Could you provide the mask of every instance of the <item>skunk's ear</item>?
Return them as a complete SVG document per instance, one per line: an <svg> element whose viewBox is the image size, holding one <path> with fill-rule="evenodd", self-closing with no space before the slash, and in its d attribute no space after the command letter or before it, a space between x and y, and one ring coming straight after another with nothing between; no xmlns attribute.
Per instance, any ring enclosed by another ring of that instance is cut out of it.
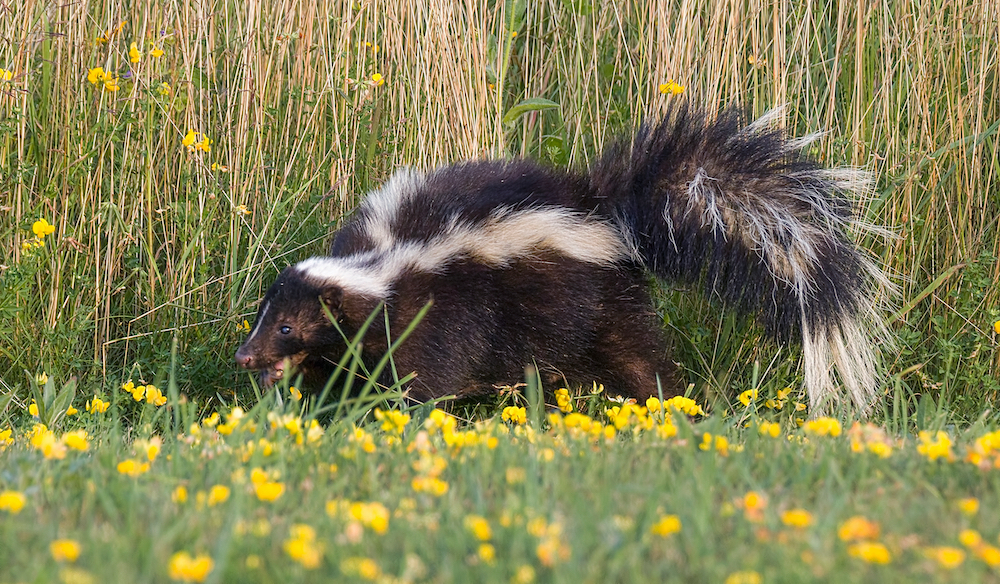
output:
<svg viewBox="0 0 1000 584"><path fill-rule="evenodd" d="M323 303L335 316L339 316L342 312L343 296L343 290L339 286L331 285L322 290L320 297L320 299Z"/></svg>

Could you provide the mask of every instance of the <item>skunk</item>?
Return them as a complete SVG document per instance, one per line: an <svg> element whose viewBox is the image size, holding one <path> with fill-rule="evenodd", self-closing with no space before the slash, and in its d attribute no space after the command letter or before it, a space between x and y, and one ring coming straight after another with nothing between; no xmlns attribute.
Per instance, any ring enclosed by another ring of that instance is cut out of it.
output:
<svg viewBox="0 0 1000 584"><path fill-rule="evenodd" d="M665 282L698 284L708 296L757 319L767 334L782 343L801 342L806 390L815 409L846 398L863 413L872 405L878 384L876 344L885 336L878 296L891 284L876 264L847 236L851 230L880 231L855 219L852 194L865 188L865 172L825 169L802 151L816 136L790 140L775 126L776 112L747 125L738 109L727 109L714 118L689 105L678 105L657 122L642 125L632 139L612 142L586 172L559 171L525 160L467 161L425 172L404 168L366 197L352 218L334 236L329 255L307 259L283 270L262 299L253 328L234 356L241 367L259 371L266 386L295 370L322 385L344 353L346 345L374 310L385 307L365 335L360 355L370 367L386 353L391 335L402 331L428 302L431 308L393 355L397 375L415 373L406 394L419 402L446 395L475 396L523 380L525 365L535 365L546 377L581 383L601 382L612 392L640 400L661 392L672 396L686 389L681 370L666 354L661 322L651 306L649 272Z"/></svg>

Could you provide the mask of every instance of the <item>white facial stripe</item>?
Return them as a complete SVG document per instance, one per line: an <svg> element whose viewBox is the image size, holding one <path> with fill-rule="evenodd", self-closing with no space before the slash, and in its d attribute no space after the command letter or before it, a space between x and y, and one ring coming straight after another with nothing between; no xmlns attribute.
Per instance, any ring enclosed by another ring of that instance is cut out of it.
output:
<svg viewBox="0 0 1000 584"><path fill-rule="evenodd" d="M258 333L264 320L264 318L270 306L270 302L266 303L261 311L255 327L245 342L246 343L253 339Z"/></svg>

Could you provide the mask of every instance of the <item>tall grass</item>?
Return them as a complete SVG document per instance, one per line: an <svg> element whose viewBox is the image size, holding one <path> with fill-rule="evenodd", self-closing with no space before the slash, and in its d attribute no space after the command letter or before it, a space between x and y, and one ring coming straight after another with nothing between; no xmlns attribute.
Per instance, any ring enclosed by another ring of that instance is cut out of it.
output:
<svg viewBox="0 0 1000 584"><path fill-rule="evenodd" d="M658 86L670 79L686 87L685 98L714 109L737 102L756 114L787 103L790 132L826 131L815 152L828 164L864 166L876 172L877 190L863 205L867 219L896 228L899 239L865 242L900 279L902 294L894 323L902 349L886 363L904 400L922 394L962 405L970 417L998 396L1000 357L991 324L1000 317L997 221L1000 11L996 0L928 3L656 2L442 2L244 1L128 3L99 0L70 3L24 0L9 5L0 21L0 67L15 73L0 89L0 315L0 384L5 392L28 387L23 371L76 375L99 386L136 374L152 380L165 373L171 338L180 340L178 380L189 391L228 393L245 385L230 362L243 322L276 269L323 248L326 237L361 195L401 165L432 166L469 157L527 155L555 164L584 165L609 136L628 130L678 97L660 94ZM761 347L755 332L734 324L690 294L671 295L663 310L678 334L678 353L701 386L727 393L766 381L783 387L794 377L795 358ZM560 107L502 122L512 105L535 96L557 102ZM57 226L46 247L24 250L32 222L42 216ZM99 66L123 78L116 93L87 82L88 71ZM192 128L212 139L211 152L190 151L181 141ZM132 41L144 54L139 64L128 60ZM158 59L147 54L154 45L165 51Z"/></svg>

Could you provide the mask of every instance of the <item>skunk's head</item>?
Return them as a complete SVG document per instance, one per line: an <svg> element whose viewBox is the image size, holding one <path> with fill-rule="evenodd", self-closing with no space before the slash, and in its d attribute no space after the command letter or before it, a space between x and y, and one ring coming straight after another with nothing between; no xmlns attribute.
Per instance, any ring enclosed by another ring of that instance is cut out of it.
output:
<svg viewBox="0 0 1000 584"><path fill-rule="evenodd" d="M310 363L320 362L328 355L335 359L344 349L343 337L333 321L344 322L344 289L337 284L312 278L297 265L284 270L270 287L262 300L251 332L235 354L236 363L247 369L260 371L260 380L266 388L294 370L305 374Z"/></svg>

